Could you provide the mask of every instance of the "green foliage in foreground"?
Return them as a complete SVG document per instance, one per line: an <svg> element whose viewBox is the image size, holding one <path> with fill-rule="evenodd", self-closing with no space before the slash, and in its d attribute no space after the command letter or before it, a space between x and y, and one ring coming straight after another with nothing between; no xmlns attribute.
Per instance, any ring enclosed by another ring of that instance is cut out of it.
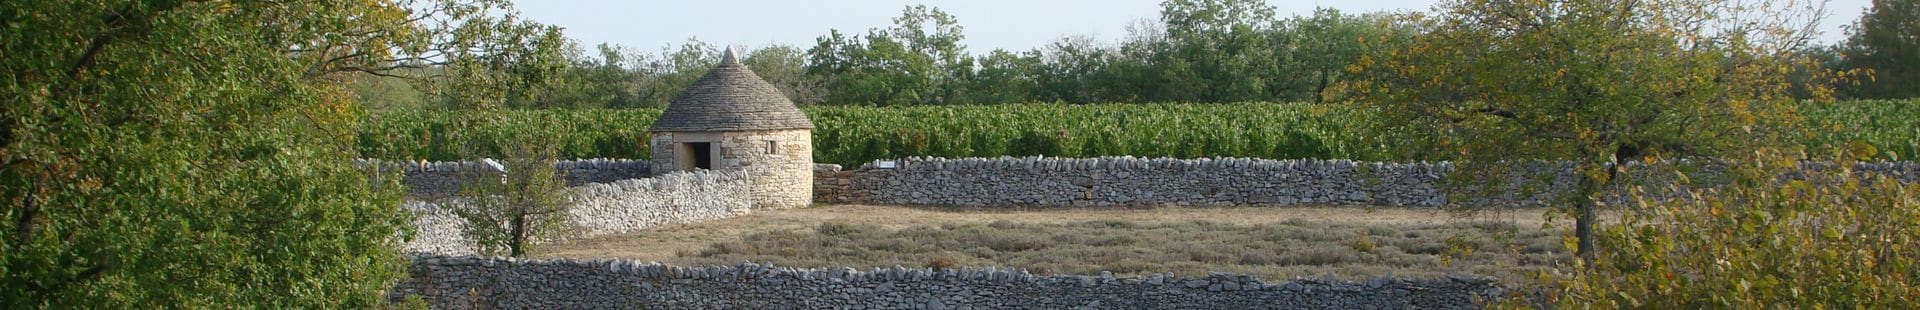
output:
<svg viewBox="0 0 1920 310"><path fill-rule="evenodd" d="M343 50L386 50L385 41L355 37L313 42L345 33L380 35L397 32L405 11L372 3L219 3L168 1L0 1L0 69L8 78L0 79L0 305L9 308L145 309L149 308L365 308L381 303L380 291L405 272L393 236L407 222L396 207L400 198L395 181L372 182L348 160L358 118L340 85L322 74L360 59L288 51L294 46L328 45Z"/></svg>
<svg viewBox="0 0 1920 310"><path fill-rule="evenodd" d="M1545 296L1570 308L1641 308L1652 309L1763 308L1785 305L1806 308L1858 309L1905 308L1920 300L1920 186L1883 177L1859 178L1839 171L1804 181L1793 181L1779 186L1737 187L1684 201L1640 201L1633 206L1638 212L1624 212L1620 221L1597 232L1602 249L1592 264L1553 284L1558 289ZM1748 180L1774 180L1771 173L1747 174Z"/></svg>
<svg viewBox="0 0 1920 310"><path fill-rule="evenodd" d="M917 156L960 157L991 157L1003 155L1201 157L1224 156L1264 158L1333 158L1363 160L1431 160L1447 158L1389 153L1389 148L1412 141L1384 143L1356 128L1374 117L1341 105L1267 103L1232 104L1124 104L1078 105L1036 104L976 106L852 107L811 106L802 109L815 121L815 159L819 162L859 165L873 160ZM451 118L459 112L431 111L390 112L370 116L357 144L362 157L397 159L457 160L465 144L487 154L497 154L505 137L516 132L542 132L557 137L560 158L649 158L646 130L659 115L656 109L588 109L580 110L517 110L487 117L498 126L460 127ZM1910 160L1920 151L1920 100L1863 100L1802 107L1810 122L1820 128L1807 144L1814 147L1844 146L1856 141L1868 143L1881 150L1872 158Z"/></svg>

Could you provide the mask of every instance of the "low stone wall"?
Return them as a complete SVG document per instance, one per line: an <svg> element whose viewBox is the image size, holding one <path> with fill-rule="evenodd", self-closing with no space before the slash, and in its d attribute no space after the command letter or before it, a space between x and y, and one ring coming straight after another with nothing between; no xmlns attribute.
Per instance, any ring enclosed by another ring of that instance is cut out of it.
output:
<svg viewBox="0 0 1920 310"><path fill-rule="evenodd" d="M417 256L412 259L411 278L398 283L389 293L396 301L410 295L420 295L436 309L1006 309L1398 309L1479 309L1484 298L1501 294L1502 289L1490 279L1464 276L1429 279L1379 279L1363 282L1304 279L1280 282L1266 282L1251 276L1216 273L1206 277L1188 278L1163 275L1140 277L1041 275L1002 269L937 269L897 268L857 271L850 268L801 269L744 263L734 266L686 267L622 260L519 260L500 258Z"/></svg>
<svg viewBox="0 0 1920 310"><path fill-rule="evenodd" d="M688 223L739 216L751 211L751 178L743 171L697 171L671 173L650 178L616 180L609 183L590 183L570 188L572 200L575 204L569 212L569 225L578 238L627 232L660 225ZM415 212L416 236L403 247L410 252L462 255L473 254L471 243L460 234L464 221L446 210L445 205L464 203L456 198L430 201L410 200L402 206Z"/></svg>
<svg viewBox="0 0 1920 310"><path fill-rule="evenodd" d="M361 159L355 162L363 166L377 165L385 171L399 171L403 176L403 183L407 185L409 197L420 199L436 199L449 197L458 192L460 182L465 178L466 172L475 170L498 171L480 161L450 162L420 162L382 161ZM556 173L564 177L570 186L578 186L590 183L605 183L626 179L644 178L649 176L652 170L646 160L613 159L575 159L555 162Z"/></svg>
<svg viewBox="0 0 1920 310"><path fill-rule="evenodd" d="M1150 159L1119 157L1078 159L1061 158L913 159L894 161L890 169L870 163L857 170L843 170L837 165L815 165L815 202L844 203L1004 207L1009 206L1279 206L1302 205L1378 205L1431 207L1451 204L1442 180L1455 169L1452 163L1388 163L1335 160L1274 160L1229 158L1207 159ZM1501 190L1474 194L1471 203L1510 206L1540 206L1554 194L1571 188L1574 183L1570 163L1532 162L1514 170ZM1863 162L1856 165L1855 171L1888 175L1910 182L1920 182L1920 164L1909 162ZM1711 167L1698 169L1696 178L1718 174ZM1819 164L1802 164L1817 169L1830 169Z"/></svg>
<svg viewBox="0 0 1920 310"><path fill-rule="evenodd" d="M881 169L870 163L860 170L844 171L825 165L816 168L816 202L972 206L1207 206L1353 204L1436 206L1446 202L1439 182L1452 169L1449 163L1375 163L1338 160L1183 159L1113 157L1083 159L1045 158L1022 158L912 159L896 161L892 169Z"/></svg>

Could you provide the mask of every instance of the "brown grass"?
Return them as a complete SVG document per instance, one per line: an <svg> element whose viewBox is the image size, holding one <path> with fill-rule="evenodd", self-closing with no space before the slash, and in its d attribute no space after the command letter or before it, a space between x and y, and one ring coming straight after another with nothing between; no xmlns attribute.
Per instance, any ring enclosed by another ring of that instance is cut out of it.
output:
<svg viewBox="0 0 1920 310"><path fill-rule="evenodd" d="M1568 264L1558 229L1543 229L1543 210L1535 209L1464 218L1428 209L1331 207L1269 208L1034 209L1025 210L925 208L848 205L825 205L801 209L760 211L749 216L690 225L667 226L630 234L593 238L542 247L542 256L586 258L616 257L687 265L735 263L746 260L801 267L848 266L859 268L902 266L998 266L1022 268L1041 273L1097 273L1102 270L1123 274L1172 272L1200 276L1210 271L1249 273L1273 279L1332 274L1348 279L1381 276L1431 276L1452 272L1491 275L1523 283L1534 270Z"/></svg>

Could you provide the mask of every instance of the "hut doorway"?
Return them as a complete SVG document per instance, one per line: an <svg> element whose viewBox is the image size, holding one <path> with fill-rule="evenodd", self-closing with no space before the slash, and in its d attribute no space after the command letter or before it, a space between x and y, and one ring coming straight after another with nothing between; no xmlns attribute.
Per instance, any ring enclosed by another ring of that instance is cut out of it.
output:
<svg viewBox="0 0 1920 310"><path fill-rule="evenodd" d="M688 158L683 158L681 166L682 170L706 169L709 170L713 169L713 151L711 143L707 142L696 142L692 143L682 143L684 154L688 154Z"/></svg>

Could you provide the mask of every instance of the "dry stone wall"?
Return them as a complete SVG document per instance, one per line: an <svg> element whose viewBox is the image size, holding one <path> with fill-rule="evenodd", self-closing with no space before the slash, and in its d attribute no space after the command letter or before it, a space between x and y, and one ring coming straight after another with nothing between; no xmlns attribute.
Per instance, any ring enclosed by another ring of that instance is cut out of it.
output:
<svg viewBox="0 0 1920 310"><path fill-rule="evenodd" d="M627 179L604 183L590 183L570 188L570 197L575 204L569 211L569 225L579 238L627 232L660 225L689 223L740 216L751 211L751 178L742 171L697 171L671 173L650 178ZM404 250L411 252L457 255L473 255L472 244L460 234L465 222L447 210L447 205L465 203L458 199L408 200L402 207L415 212L416 235L404 245Z"/></svg>
<svg viewBox="0 0 1920 310"><path fill-rule="evenodd" d="M1384 163L1337 160L1274 160L1231 158L1203 159L1150 159L1119 157L1077 159L1057 158L1002 158L933 159L917 158L891 162L891 168L872 162L856 170L843 170L837 165L815 165L814 201L830 203L1003 207L1007 206L1076 207L1109 206L1239 206L1340 205L1380 205L1430 207L1452 204L1443 185L1444 178L1455 169L1451 162ZM1530 162L1513 171L1500 191L1474 191L1470 203L1509 206L1541 206L1555 193L1572 188L1574 181L1569 163ZM1908 182L1920 182L1920 165L1910 162L1861 162L1854 167L1859 172L1889 175ZM1707 165L1692 172L1697 180L1720 173ZM1831 169L1820 164L1803 163L1809 169Z"/></svg>
<svg viewBox="0 0 1920 310"><path fill-rule="evenodd" d="M468 171L499 171L479 161L451 162L425 162L383 161L362 159L355 162L363 166L376 166L386 172L397 171L401 173L410 197L418 199L435 199L449 197L458 192L460 183L466 176ZM569 186L578 186L590 183L606 183L625 179L644 178L649 176L652 171L648 162L644 160L612 159L577 159L559 161L555 163L556 172L567 179Z"/></svg>
<svg viewBox="0 0 1920 310"><path fill-rule="evenodd" d="M1502 289L1489 278L1454 276L1435 279L1399 279L1381 278L1363 282L1305 279L1271 282L1244 275L1217 273L1204 277L1151 276L1131 277L1068 275L1037 275L1017 270L964 268L948 269L891 268L860 271L845 267L805 269L745 263L734 266L683 267L623 260L519 260L502 258L415 256L410 271L412 276L389 291L394 300L417 294L437 309L1142 309L1478 309L1485 298L1501 294Z"/></svg>

